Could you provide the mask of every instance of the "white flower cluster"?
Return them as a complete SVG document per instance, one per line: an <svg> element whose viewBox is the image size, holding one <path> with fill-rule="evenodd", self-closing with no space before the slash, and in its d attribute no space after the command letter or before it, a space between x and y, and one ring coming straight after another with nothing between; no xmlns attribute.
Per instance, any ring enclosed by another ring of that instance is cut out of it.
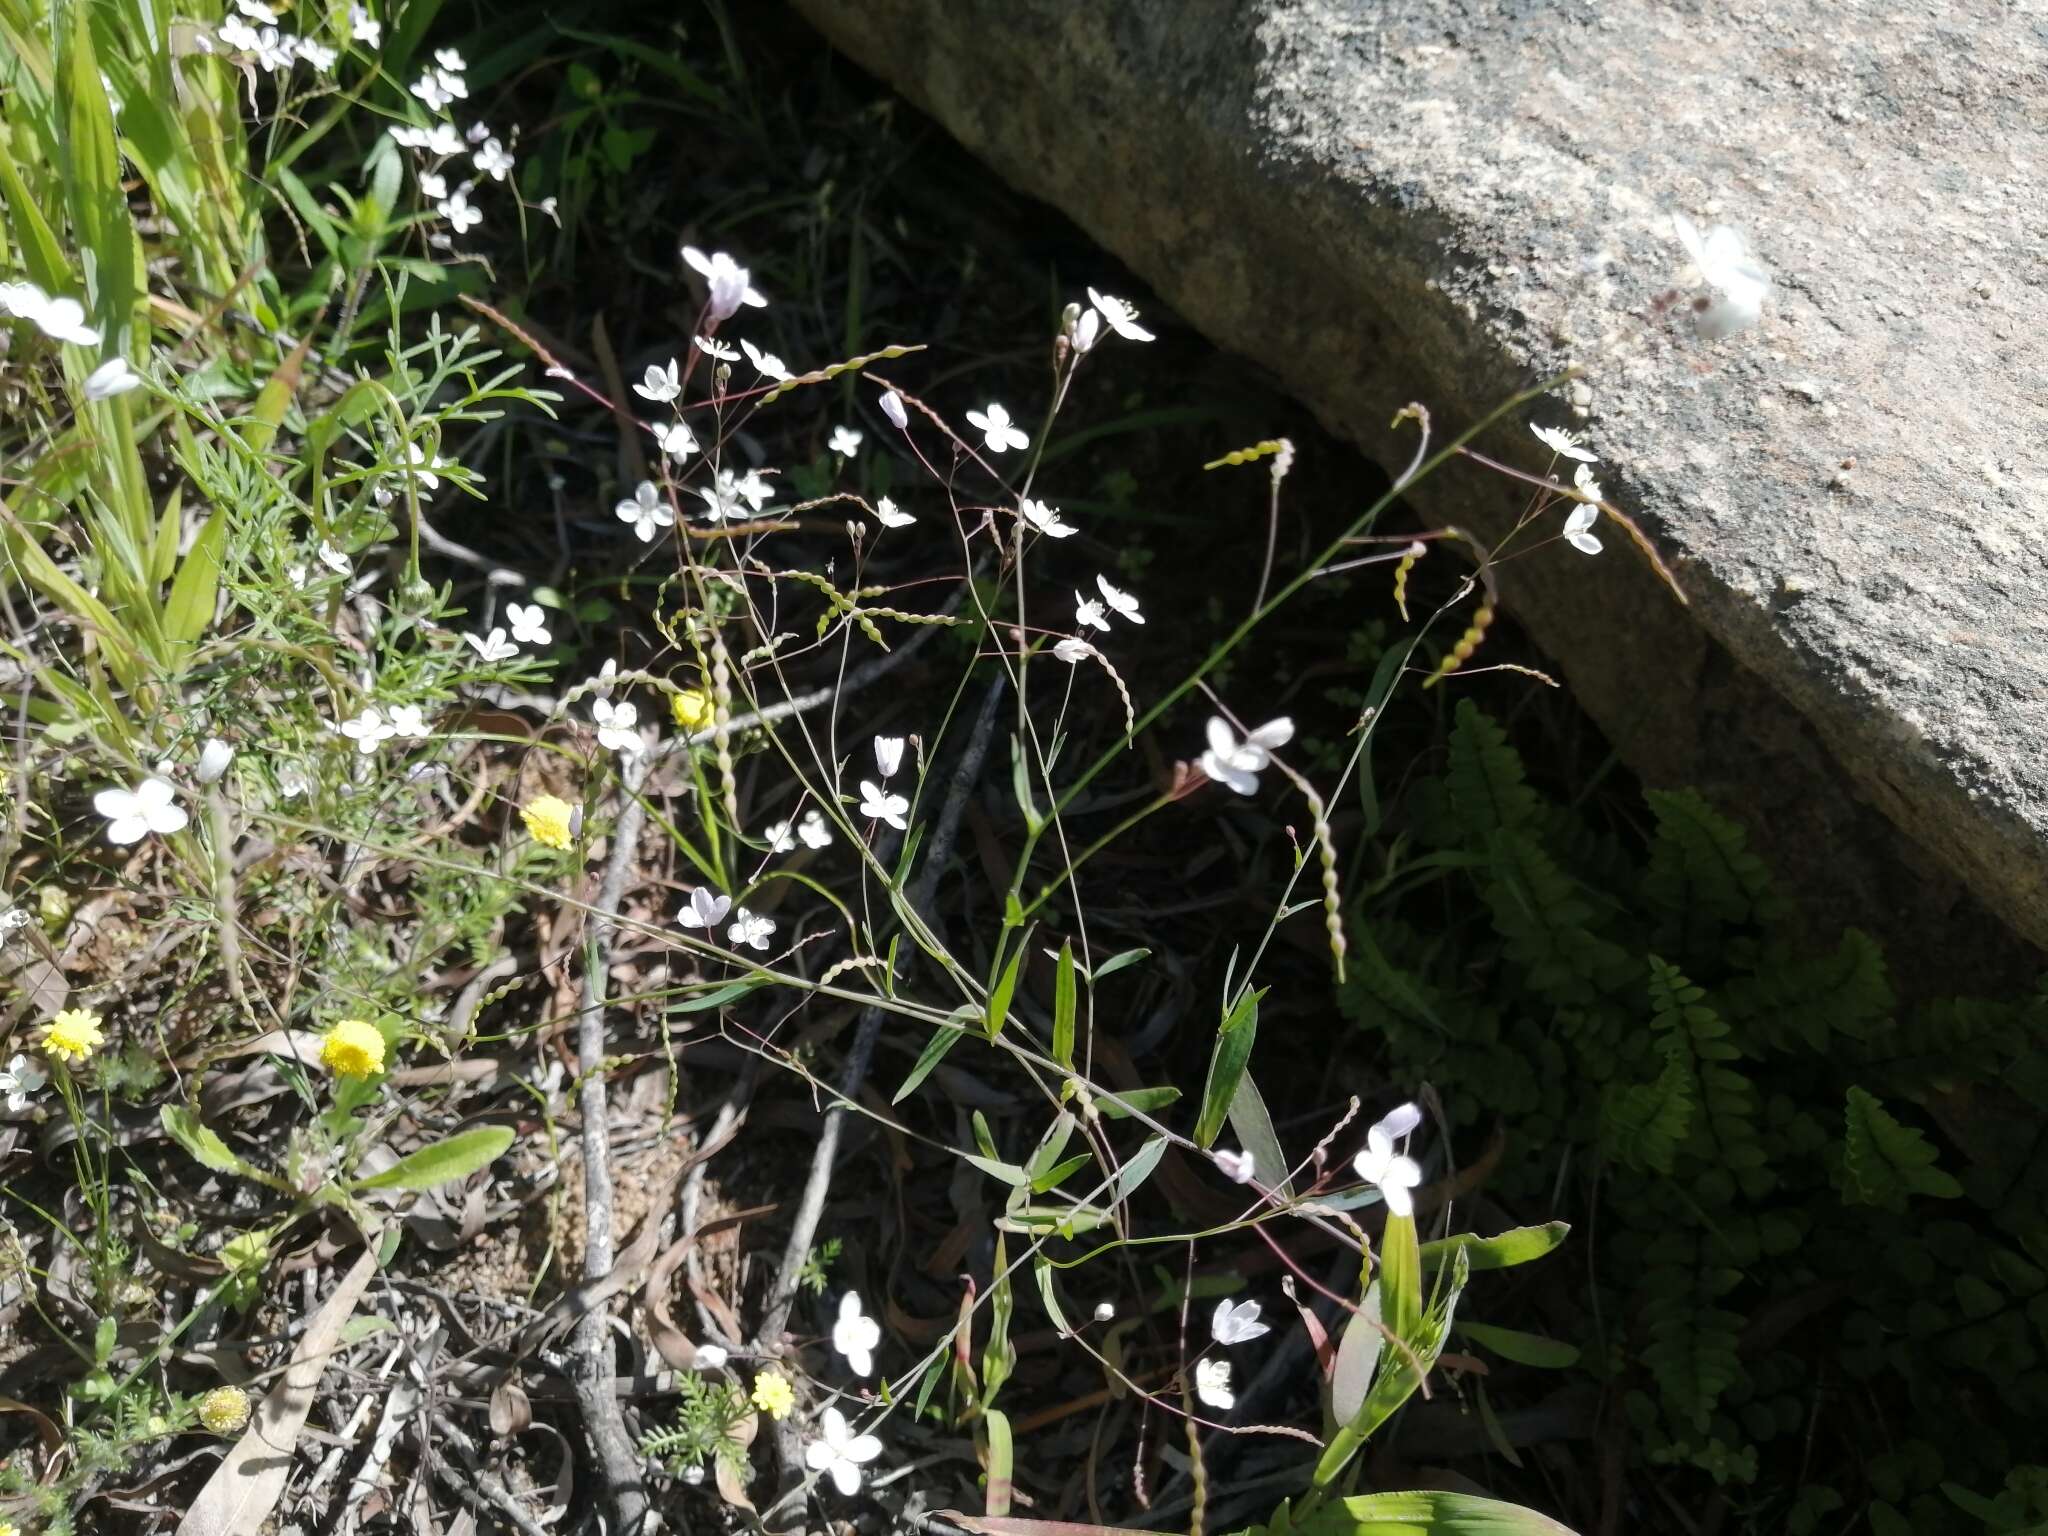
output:
<svg viewBox="0 0 2048 1536"><path fill-rule="evenodd" d="M449 120L440 120L425 126L398 124L386 130L395 142L427 157L415 167L421 193L451 230L430 233L429 242L442 250L482 222L484 213L470 200L479 178L505 182L517 159L486 123L474 123L464 134ZM457 49L441 48L408 90L430 113L443 114L457 101L468 99L467 62ZM466 154L474 175L451 184L449 162Z"/></svg>
<svg viewBox="0 0 2048 1536"><path fill-rule="evenodd" d="M265 73L280 74L301 61L317 73L331 73L339 55L338 47L279 28L277 9L261 0L235 0L234 10L211 37L201 35L200 46L247 56ZM373 50L381 44L382 24L361 4L352 4L347 11L345 28L340 30L338 41Z"/></svg>

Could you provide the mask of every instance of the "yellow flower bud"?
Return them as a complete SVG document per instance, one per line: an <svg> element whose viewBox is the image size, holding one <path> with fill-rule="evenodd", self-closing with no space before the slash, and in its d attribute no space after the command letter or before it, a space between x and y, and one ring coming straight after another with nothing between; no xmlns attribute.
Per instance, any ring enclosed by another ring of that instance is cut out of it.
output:
<svg viewBox="0 0 2048 1536"><path fill-rule="evenodd" d="M249 1420L251 1409L247 1393L235 1386L223 1386L208 1391L198 1401L196 1408L198 1420L210 1432L221 1435L233 1434L243 1428Z"/></svg>

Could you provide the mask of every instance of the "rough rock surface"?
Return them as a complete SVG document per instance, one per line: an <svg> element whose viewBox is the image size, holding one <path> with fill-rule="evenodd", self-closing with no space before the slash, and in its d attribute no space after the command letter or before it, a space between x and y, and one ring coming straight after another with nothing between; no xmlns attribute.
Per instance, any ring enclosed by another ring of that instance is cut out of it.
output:
<svg viewBox="0 0 2048 1536"><path fill-rule="evenodd" d="M1964 886L2035 944L2048 944L2048 346L2048 9L2033 0L908 0L794 0L837 45L921 105L1006 178L1063 209L1216 342L1262 361L1335 429L1392 463L1413 445L1387 422L1411 398L1458 426L1568 363L1583 379L1531 414L1590 434L1607 494L1648 531L1691 601L1681 607L1621 537L1593 564L1558 544L1503 569L1507 597L1632 764L1654 781L1700 783L1736 807L1833 911L1890 928L1970 927ZM1709 344L1668 296L1688 275L1671 212L1741 227L1776 281L1758 330ZM1461 464L1417 492L1424 513L1499 533L1522 504L1501 480ZM1478 445L1534 471L1543 455L1518 423Z"/></svg>

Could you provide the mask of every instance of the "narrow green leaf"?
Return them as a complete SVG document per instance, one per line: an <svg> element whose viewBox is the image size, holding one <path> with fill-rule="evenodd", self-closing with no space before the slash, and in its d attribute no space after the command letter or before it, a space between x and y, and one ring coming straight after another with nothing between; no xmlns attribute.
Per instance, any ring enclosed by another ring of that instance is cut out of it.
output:
<svg viewBox="0 0 2048 1536"><path fill-rule="evenodd" d="M1118 953L1096 967L1093 972L1093 980L1098 982L1120 970L1148 958L1151 952L1148 948L1140 947Z"/></svg>
<svg viewBox="0 0 2048 1536"><path fill-rule="evenodd" d="M1027 1188L1030 1182L1029 1177L1021 1167L996 1158L975 1154L963 1154L967 1162L1001 1182L1016 1188Z"/></svg>
<svg viewBox="0 0 2048 1536"><path fill-rule="evenodd" d="M162 625L166 639L176 644L190 644L197 641L213 618L228 530L228 510L221 505L208 518L180 566L165 603Z"/></svg>
<svg viewBox="0 0 2048 1536"><path fill-rule="evenodd" d="M1424 1307L1419 1249L1413 1216L1389 1215L1380 1242L1380 1281L1384 1321L1397 1337L1412 1344L1416 1339Z"/></svg>
<svg viewBox="0 0 2048 1536"><path fill-rule="evenodd" d="M986 1027L988 1038L992 1041L998 1038L1003 1028L1017 986L1021 964L1029 945L1028 931L1017 943L995 986L991 989L988 1003Z"/></svg>
<svg viewBox="0 0 2048 1536"><path fill-rule="evenodd" d="M1168 1145L1167 1137L1155 1134L1119 1169L1111 1185L1109 1203L1112 1207L1125 1201L1141 1187L1156 1169Z"/></svg>
<svg viewBox="0 0 2048 1536"><path fill-rule="evenodd" d="M1248 1065L1257 1031L1258 1009L1263 990L1246 989L1223 1021L1214 1042L1199 1116L1192 1136L1196 1144L1207 1150L1223 1128ZM1282 1168L1263 1168L1254 1152L1254 1165L1269 1176L1278 1174Z"/></svg>
<svg viewBox="0 0 2048 1536"><path fill-rule="evenodd" d="M1010 1508L1014 1489L1013 1474L1013 1446L1010 1425L1005 1412L991 1408L985 1414L989 1455L986 1498L986 1515L994 1517L1006 1516Z"/></svg>
<svg viewBox="0 0 2048 1536"><path fill-rule="evenodd" d="M1071 939L1062 942L1057 965L1052 1044L1052 1057L1061 1067L1071 1071L1075 1061L1075 1042L1078 1001L1074 958Z"/></svg>
<svg viewBox="0 0 2048 1536"><path fill-rule="evenodd" d="M1048 1170L1033 1176L1030 1187L1033 1193L1044 1193L1056 1188L1081 1168L1092 1161L1092 1153L1081 1153L1054 1166Z"/></svg>
<svg viewBox="0 0 2048 1536"><path fill-rule="evenodd" d="M1565 1369L1577 1364L1581 1351L1573 1345L1531 1333L1472 1322L1460 1322L1455 1327L1459 1334L1507 1360L1534 1367L1548 1369Z"/></svg>
<svg viewBox="0 0 2048 1536"><path fill-rule="evenodd" d="M962 1037L964 1031L950 1026L940 1026L926 1044L913 1067L891 1098L891 1105L899 1104L919 1087L925 1079Z"/></svg>
<svg viewBox="0 0 2048 1536"><path fill-rule="evenodd" d="M1152 1114L1177 1102L1182 1095L1177 1087L1163 1086L1130 1090L1119 1093L1105 1093L1097 1095L1095 1101L1098 1110L1106 1119L1124 1119L1136 1114Z"/></svg>
<svg viewBox="0 0 2048 1536"><path fill-rule="evenodd" d="M465 1131L407 1156L383 1172L358 1181L354 1187L360 1191L392 1189L426 1190L467 1176L489 1165L509 1147L514 1135L508 1127L494 1126Z"/></svg>
<svg viewBox="0 0 2048 1536"><path fill-rule="evenodd" d="M1053 1267L1040 1255L1034 1258L1034 1270L1041 1298L1048 1316L1058 1331L1064 1336L1073 1331L1067 1322L1057 1298Z"/></svg>
<svg viewBox="0 0 2048 1536"><path fill-rule="evenodd" d="M1338 1423L1348 1424L1359 1415L1373 1381L1385 1338L1380 1328L1381 1316L1378 1284L1368 1287L1358 1312L1350 1314L1338 1345L1330 1385L1330 1411Z"/></svg>
<svg viewBox="0 0 2048 1536"><path fill-rule="evenodd" d="M1569 1528L1546 1516L1520 1506L1471 1495L1432 1491L1378 1493L1353 1497L1323 1505L1294 1526L1294 1536L1574 1536Z"/></svg>
<svg viewBox="0 0 2048 1536"><path fill-rule="evenodd" d="M1543 1257L1561 1245L1570 1230L1569 1223L1553 1221L1545 1224L1515 1228L1491 1237L1463 1234L1421 1245L1421 1260L1432 1268L1450 1260L1456 1251L1463 1249L1472 1270L1509 1269Z"/></svg>
<svg viewBox="0 0 2048 1536"><path fill-rule="evenodd" d="M1290 1165L1279 1142L1269 1112L1252 1076L1247 1071L1240 1078L1230 1104L1229 1120L1242 1148L1251 1153L1261 1181L1283 1198L1292 1198L1291 1179L1279 1177Z"/></svg>

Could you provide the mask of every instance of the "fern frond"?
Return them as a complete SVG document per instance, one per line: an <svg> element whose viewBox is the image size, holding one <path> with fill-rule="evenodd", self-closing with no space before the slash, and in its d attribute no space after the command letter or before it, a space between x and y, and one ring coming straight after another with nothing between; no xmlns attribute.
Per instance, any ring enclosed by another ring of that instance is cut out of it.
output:
<svg viewBox="0 0 2048 1536"><path fill-rule="evenodd" d="M1539 798L1526 782L1525 767L1500 726L1468 699L1457 705L1455 723L1449 739L1449 759L1446 775L1454 812L1474 848L1483 849L1494 831L1529 827L1542 812Z"/></svg>
<svg viewBox="0 0 2048 1536"><path fill-rule="evenodd" d="M1803 1046L1817 1052L1826 1051L1834 1034L1862 1040L1871 1036L1895 1005L1881 948L1868 934L1849 928L1834 953L1781 960L1753 975L1733 978L1722 991L1726 1014L1740 1024L1745 1040L1757 1048L1787 1053Z"/></svg>
<svg viewBox="0 0 2048 1536"><path fill-rule="evenodd" d="M1847 1203L1872 1205L1903 1212L1908 1195L1915 1194L1937 1198L1956 1198L1964 1193L1961 1184L1935 1166L1939 1156L1921 1132L1898 1121L1885 1110L1880 1101L1861 1087L1851 1086L1847 1094L1842 1164L1843 1197Z"/></svg>

